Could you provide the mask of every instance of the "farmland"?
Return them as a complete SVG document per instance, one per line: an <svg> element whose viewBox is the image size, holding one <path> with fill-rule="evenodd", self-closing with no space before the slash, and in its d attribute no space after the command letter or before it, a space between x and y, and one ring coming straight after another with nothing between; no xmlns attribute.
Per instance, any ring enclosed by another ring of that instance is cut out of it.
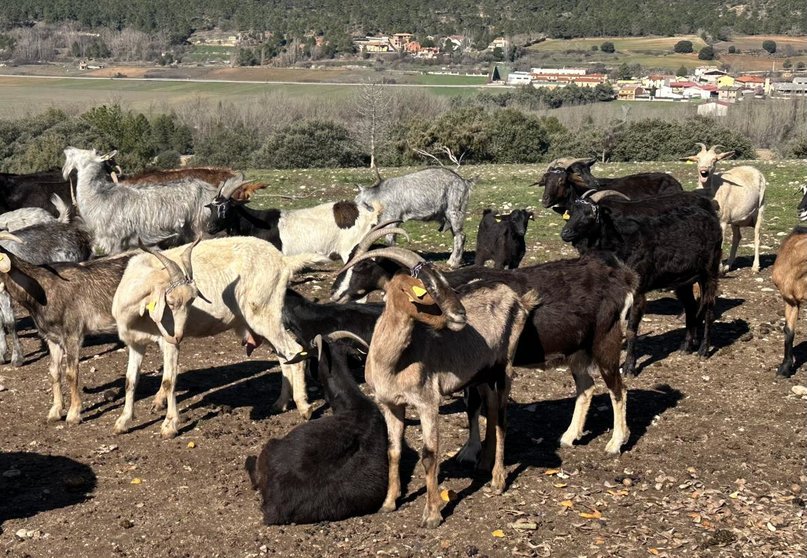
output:
<svg viewBox="0 0 807 558"><path fill-rule="evenodd" d="M774 369L781 357L781 302L770 282L770 267L780 239L794 226L800 186L807 181L805 161L754 162L769 180L761 273L751 273L748 234L742 242L738 268L721 281L713 353L707 360L675 352L684 331L670 293L654 293L638 341L640 376L628 381L628 425L633 433L621 458L606 457L604 448L611 422L610 404L599 379L584 439L574 449L559 448L557 440L572 415L574 384L567 370L517 370L510 404L506 457L508 490L498 497L485 489L487 478L449 459L467 436L461 399L446 399L441 416L441 486L458 494L444 508L445 523L435 530L418 529L425 491L416 453L421 445L417 420L410 421L404 458L404 492L399 511L331 523L266 528L242 465L246 456L255 454L269 437L283 435L301 421L294 412L270 416L269 407L280 386L277 358L265 347L246 360L239 339L229 335L182 341L178 398L182 422L178 439L163 442L159 437L160 415L147 410L160 382L158 351L148 352L137 394L135 426L131 433L114 437L111 428L121 409L126 353L112 338L93 338L83 350L84 423L78 426L43 422L50 396L46 362L29 322L22 321L25 368L0 367L0 494L0 546L8 556L71 556L88 554L126 556L556 556L804 556L807 521L804 508L805 406L789 389L805 379L804 365L792 381L774 381ZM538 206L538 191L530 185L543 169L538 164L465 167L461 173L481 178L472 191L467 228L471 253L481 208L534 207L537 219L528 228L526 264L573 256L573 250L559 241L560 217ZM367 169L251 170L247 175L268 184L253 203L263 207L297 207L353 196L356 184L373 180ZM679 162L596 165L594 174L611 176L650 170L667 170L690 189L696 181L694 165ZM433 224L407 223L413 247L433 259L444 260L451 239ZM301 273L295 287L313 297L325 298L336 267ZM805 362L804 326L797 333L797 361ZM381 169L386 177L412 169ZM310 398L317 401L319 393L312 385Z"/></svg>

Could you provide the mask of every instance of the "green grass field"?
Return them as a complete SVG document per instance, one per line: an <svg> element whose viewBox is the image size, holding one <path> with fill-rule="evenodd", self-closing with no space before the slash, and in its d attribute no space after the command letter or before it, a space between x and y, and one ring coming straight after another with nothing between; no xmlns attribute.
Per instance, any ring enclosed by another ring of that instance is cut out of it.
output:
<svg viewBox="0 0 807 558"><path fill-rule="evenodd" d="M517 208L529 208L535 211L535 222L529 225L527 237L527 261L538 262L575 254L572 249L560 241L559 235L563 222L556 213L540 206L541 189L531 186L543 173L544 165L487 165L462 167L461 173L466 177L479 176L480 182L473 187L466 225L467 239L466 250L473 250L481 212L486 206L503 213ZM252 204L257 207L296 208L310 206L325 201L354 198L357 184L372 184L373 174L367 169L299 169L295 170L252 170L247 177L267 183L267 188L257 193ZM773 162L749 161L764 173L768 181L762 241L764 254L775 252L783 236L797 223L796 208L802 196L799 187L807 183L807 161L779 161ZM688 189L693 189L697 182L695 164L681 162L663 163L633 163L597 164L594 168L595 175L612 177L638 172L663 171L672 173ZM411 234L413 248L428 251L449 252L451 243L450 233L439 233L435 223L408 222L404 226ZM754 254L749 244L753 237L752 229L744 229L739 255ZM411 168L383 169L383 177L396 176L417 169ZM722 168L739 164L733 161Z"/></svg>

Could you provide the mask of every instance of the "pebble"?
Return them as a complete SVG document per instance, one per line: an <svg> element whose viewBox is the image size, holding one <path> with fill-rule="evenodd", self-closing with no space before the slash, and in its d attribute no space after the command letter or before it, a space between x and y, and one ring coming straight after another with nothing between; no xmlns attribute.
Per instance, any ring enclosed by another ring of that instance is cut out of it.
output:
<svg viewBox="0 0 807 558"><path fill-rule="evenodd" d="M791 390L795 395L799 396L803 396L807 395L807 386L796 385L791 388Z"/></svg>
<svg viewBox="0 0 807 558"><path fill-rule="evenodd" d="M627 477L622 480L622 484L627 487L628 487L632 486L633 482L631 478Z"/></svg>
<svg viewBox="0 0 807 558"><path fill-rule="evenodd" d="M40 538L42 536L42 532L39 530L29 530L23 528L15 532L15 536L20 540L24 540L36 538Z"/></svg>
<svg viewBox="0 0 807 558"><path fill-rule="evenodd" d="M127 529L134 527L134 522L129 519L122 519L119 523L122 528Z"/></svg>

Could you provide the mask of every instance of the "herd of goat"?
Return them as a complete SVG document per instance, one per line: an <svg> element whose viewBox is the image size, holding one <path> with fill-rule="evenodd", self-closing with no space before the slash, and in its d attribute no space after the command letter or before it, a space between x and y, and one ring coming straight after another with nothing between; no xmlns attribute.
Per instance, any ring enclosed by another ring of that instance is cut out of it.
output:
<svg viewBox="0 0 807 558"><path fill-rule="evenodd" d="M681 350L708 357L719 276L733 265L742 226L755 228L753 271L759 270L759 242L765 204L765 177L751 165L718 172L715 163L733 154L700 144L700 152L686 158L697 163L700 187L688 192L667 173L645 173L607 180L591 174L592 159L557 159L540 178L543 205L563 216L561 238L575 247L581 256L519 268L526 251L525 234L533 213L520 209L504 216L485 209L478 231L475 264L462 267L467 209L473 183L447 167L432 167L362 188L355 199L294 210L253 210L247 203L261 186L226 168L188 168L123 177L111 154L67 147L62 174L0 175L0 312L14 366L23 364L11 300L28 312L49 350L53 401L46 418L54 422L63 419L62 374L66 375L71 397L65 420L72 425L81 421L79 354L85 335L115 332L128 348L124 408L113 429L125 433L134 415L134 395L146 347L157 343L163 355L163 377L153 408L166 410L160 433L167 438L177 435L179 419L175 395L180 345L184 337L207 337L231 329L241 338L248 355L265 341L281 361L282 383L275 410L287 410L292 400L305 420L313 411L306 394L306 372L320 383L333 414L297 426L285 438L272 440L245 464L254 487L261 492L266 523L308 523L395 509L401 493L399 470L407 406L420 416L427 497L421 525L433 528L442 522L439 487L439 406L444 395L464 393L470 436L456 458L491 473L491 489L500 494L505 489L504 444L512 367L539 367L565 358L578 391L570 424L559 441L566 448L581 438L594 390L594 375L598 370L610 392L614 421L606 452L617 455L629 438L624 375L636 374L636 341L648 291L672 289L684 307L685 335ZM797 228L785 239L773 269L773 280L786 302L785 355L777 374L790 377L795 371L792 345L800 303L807 299L807 228ZM399 224L410 219L435 221L455 237L446 273L410 249L394 245L395 237L409 237ZM339 258L344 264L333 282L330 302L314 302L288 286L301 269ZM360 360L373 400L360 391L350 370ZM734 234L728 261L721 261L723 239L729 226ZM367 295L383 290L384 302L365 302ZM807 220L807 193L798 210ZM2 358L8 353L5 335L0 335ZM484 443L480 431L480 414L486 417ZM619 370L623 340L627 355Z"/></svg>

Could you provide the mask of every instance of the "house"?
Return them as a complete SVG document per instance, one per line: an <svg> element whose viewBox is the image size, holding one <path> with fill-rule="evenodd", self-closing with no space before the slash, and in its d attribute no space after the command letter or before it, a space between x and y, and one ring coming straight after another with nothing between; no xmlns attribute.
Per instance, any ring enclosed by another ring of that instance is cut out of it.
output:
<svg viewBox="0 0 807 558"><path fill-rule="evenodd" d="M807 96L807 77L796 77L790 82L779 82L773 84L773 92L778 96Z"/></svg>
<svg viewBox="0 0 807 558"><path fill-rule="evenodd" d="M436 59L439 54L439 48L435 47L421 47L415 55L416 58L427 59Z"/></svg>
<svg viewBox="0 0 807 558"><path fill-rule="evenodd" d="M708 86L694 85L683 89L682 94L684 98L689 100L696 99L708 100L712 97L713 88L705 88ZM715 97L717 97L717 92L715 87L714 89Z"/></svg>
<svg viewBox="0 0 807 558"><path fill-rule="evenodd" d="M360 52L375 53L383 53L392 52L396 49L392 47L389 36L381 36L379 37L369 37L354 39L354 43Z"/></svg>
<svg viewBox="0 0 807 558"><path fill-rule="evenodd" d="M492 51L496 49L496 48L500 48L503 52L507 52L510 47L510 41L502 37L498 37L493 40L487 47L487 51Z"/></svg>
<svg viewBox="0 0 807 558"><path fill-rule="evenodd" d="M507 77L506 82L507 85L528 85L533 82L533 77L530 72L519 71L515 71L510 73Z"/></svg>
<svg viewBox="0 0 807 558"><path fill-rule="evenodd" d="M465 42L465 35L451 35L443 39L443 44L450 42L453 46L452 50L462 49Z"/></svg>
<svg viewBox="0 0 807 558"><path fill-rule="evenodd" d="M404 49L406 44L412 40L413 34L411 33L396 33L391 36L390 43L392 48L401 53Z"/></svg>
<svg viewBox="0 0 807 558"><path fill-rule="evenodd" d="M700 67L695 69L694 74L697 79L701 82L711 83L715 83L720 77L728 75L727 72L721 70L715 67Z"/></svg>
<svg viewBox="0 0 807 558"><path fill-rule="evenodd" d="M698 84L691 81L686 80L682 81L674 81L669 83L669 86L672 92L678 94L683 94L685 90L691 88L698 87Z"/></svg>
<svg viewBox="0 0 807 558"><path fill-rule="evenodd" d="M739 86L744 90L749 91L755 91L757 88L762 87L765 94L770 94L771 90L771 85L770 78L761 76L749 75L741 75L735 79L735 84Z"/></svg>
<svg viewBox="0 0 807 558"><path fill-rule="evenodd" d="M672 100L681 100L685 97L680 93L674 92L672 87L669 85L662 85L656 89L655 99Z"/></svg>
<svg viewBox="0 0 807 558"><path fill-rule="evenodd" d="M697 110L698 115L705 116L720 116L718 117L726 116L730 103L726 101L718 100L698 105Z"/></svg>
<svg viewBox="0 0 807 558"><path fill-rule="evenodd" d="M406 53L415 55L422 49L421 44L417 41L410 41L405 44L403 48Z"/></svg>
<svg viewBox="0 0 807 558"><path fill-rule="evenodd" d="M655 87L657 89L675 80L675 76L663 74L652 74L642 78L641 82L642 86L648 89Z"/></svg>
<svg viewBox="0 0 807 558"><path fill-rule="evenodd" d="M742 96L742 89L738 86L732 86L722 87L718 89L718 99L722 101L734 102Z"/></svg>
<svg viewBox="0 0 807 558"><path fill-rule="evenodd" d="M530 73L537 75L566 76L585 76L588 71L584 68L531 68Z"/></svg>
<svg viewBox="0 0 807 558"><path fill-rule="evenodd" d="M627 85L620 88L617 95L618 100L636 100L642 98L649 98L649 93L640 85Z"/></svg>
<svg viewBox="0 0 807 558"><path fill-rule="evenodd" d="M721 76L716 79L715 84L719 90L720 89L729 87L733 87L735 84L735 78L732 76L727 74L722 76Z"/></svg>

